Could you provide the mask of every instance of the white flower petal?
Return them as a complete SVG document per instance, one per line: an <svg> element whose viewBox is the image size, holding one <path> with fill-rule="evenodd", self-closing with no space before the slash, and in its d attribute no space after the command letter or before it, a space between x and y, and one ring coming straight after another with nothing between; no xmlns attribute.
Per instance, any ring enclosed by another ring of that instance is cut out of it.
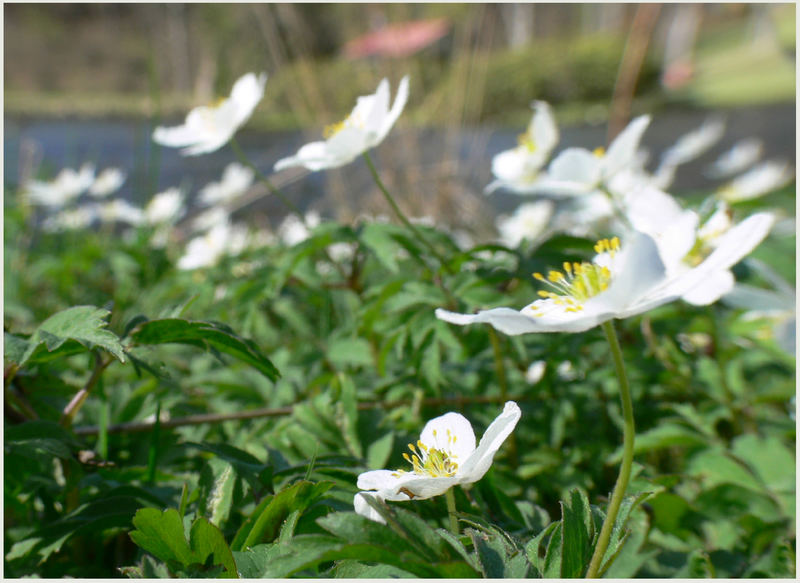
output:
<svg viewBox="0 0 800 583"><path fill-rule="evenodd" d="M450 412L430 420L425 426L419 439L427 448L447 452L453 461L460 465L464 462L475 449L476 439L471 424L464 416L454 412Z"/></svg>
<svg viewBox="0 0 800 583"><path fill-rule="evenodd" d="M354 497L354 509L356 513L373 521L385 524L386 522L383 518L366 500L369 497L375 500L382 500L382 498L375 493L365 492L359 492Z"/></svg>
<svg viewBox="0 0 800 583"><path fill-rule="evenodd" d="M649 115L644 115L636 118L632 121L626 127L611 143L603 159L603 174L604 178L608 178L632 164L636 161L638 148L643 134L649 124L651 119Z"/></svg>
<svg viewBox="0 0 800 583"><path fill-rule="evenodd" d="M535 111L529 126L529 131L533 137L537 150L541 150L549 154L557 144L559 139L559 132L550 107L545 101L535 101L533 104Z"/></svg>
<svg viewBox="0 0 800 583"><path fill-rule="evenodd" d="M383 469L365 472L359 475L357 482L357 488L364 490L379 490L392 489L398 480L398 473L394 471Z"/></svg>
<svg viewBox="0 0 800 583"><path fill-rule="evenodd" d="M732 290L735 284L735 279L733 273L729 270L721 270L710 274L701 281L698 285L682 296L683 300L693 305L708 305L716 301L722 296Z"/></svg>
<svg viewBox="0 0 800 583"><path fill-rule="evenodd" d="M513 430L521 416L521 410L515 402L509 400L505 405L503 411L490 425L482 437L478 446L467 460L459 467L458 476L462 479L461 483L472 483L482 478L488 470L492 463L495 454Z"/></svg>

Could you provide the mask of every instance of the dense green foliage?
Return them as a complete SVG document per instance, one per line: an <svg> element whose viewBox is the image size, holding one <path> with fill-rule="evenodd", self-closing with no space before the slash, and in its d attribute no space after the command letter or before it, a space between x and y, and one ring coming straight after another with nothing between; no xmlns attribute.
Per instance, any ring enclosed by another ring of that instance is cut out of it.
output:
<svg viewBox="0 0 800 583"><path fill-rule="evenodd" d="M434 318L437 306L469 313L480 307L523 306L537 293L531 273L591 256L592 241L556 236L536 248L483 245L462 251L445 230L418 226L446 260L441 266L404 227L384 223L322 224L300 244L263 246L223 260L217 267L188 272L176 269L176 249L150 249L146 228L129 234L83 231L52 234L33 231L14 193L7 193L5 205L5 575L10 576L128 576L371 577L572 577L584 574L620 462L621 426L617 382L602 332L502 336L487 326L457 328ZM678 302L616 324L632 386L637 429L635 473L606 554L607 577L792 577L795 573L795 423L792 418L796 362L777 347L763 321L742 321L739 311L720 304L701 308ZM380 509L390 525L380 525L352 512L357 474L368 469L406 467L401 454L429 419L450 410L463 413L481 433L509 399L519 402L523 417L484 479L455 493L462 534L448 533L444 498L396 503ZM794 279L794 237L773 235L755 253L790 281ZM351 246L353 254L334 263L325 250L337 242ZM545 374L536 384L525 380L529 364L544 359ZM758 285L758 276L744 263L736 269L738 280ZM62 412L81 390L87 399L67 420ZM775 200L793 201L793 187Z"/></svg>

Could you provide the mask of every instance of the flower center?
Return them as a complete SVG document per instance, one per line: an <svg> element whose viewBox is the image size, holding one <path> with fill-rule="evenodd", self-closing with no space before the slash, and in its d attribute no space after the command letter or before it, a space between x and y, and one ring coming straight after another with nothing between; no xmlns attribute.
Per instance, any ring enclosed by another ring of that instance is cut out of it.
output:
<svg viewBox="0 0 800 583"><path fill-rule="evenodd" d="M435 477L449 477L455 475L459 466L454 460L451 453L444 448L440 449L428 447L418 439L416 446L412 444L407 445L412 454L403 453L404 459L412 465L413 473L424 476ZM456 441L456 436L452 434L450 430L447 430L447 445L453 445ZM405 470L396 470L395 475L405 473ZM434 437L436 437L436 431L434 430Z"/></svg>
<svg viewBox="0 0 800 583"><path fill-rule="evenodd" d="M534 273L533 277L551 287L555 291L539 290L538 295L544 299L551 300L555 305L564 307L567 312L577 312L583 309L582 305L585 301L607 289L611 281L611 272L607 266L592 262L563 262L563 271L549 270L547 277L539 273ZM599 254L607 253L611 258L620 250L620 243L618 237L610 239L602 239L595 244L594 249ZM540 307L534 305L530 308L535 312L539 311ZM537 316L543 315L540 311Z"/></svg>
<svg viewBox="0 0 800 583"><path fill-rule="evenodd" d="M597 147L592 152L594 156L598 158L602 158L605 154L605 148L601 147Z"/></svg>
<svg viewBox="0 0 800 583"><path fill-rule="evenodd" d="M323 136L325 139L329 139L341 131L345 127L347 119L342 121L332 124L326 126L323 131Z"/></svg>
<svg viewBox="0 0 800 583"><path fill-rule="evenodd" d="M534 153L537 149L537 145L536 145L532 135L528 132L526 132L518 135L517 141L519 146L525 147L529 153Z"/></svg>

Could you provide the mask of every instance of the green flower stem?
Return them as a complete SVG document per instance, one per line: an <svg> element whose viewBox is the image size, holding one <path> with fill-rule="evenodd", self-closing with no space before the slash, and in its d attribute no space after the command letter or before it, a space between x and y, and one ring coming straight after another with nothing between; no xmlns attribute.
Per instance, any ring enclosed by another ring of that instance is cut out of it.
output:
<svg viewBox="0 0 800 583"><path fill-rule="evenodd" d="M445 496L447 503L450 530L454 535L458 536L459 533L458 522L456 515L456 510L455 497L452 487L445 492Z"/></svg>
<svg viewBox="0 0 800 583"><path fill-rule="evenodd" d="M304 224L306 224L304 215L300 209L287 197L283 194L281 190L275 187L269 179L252 163L236 140L232 138L229 143L240 162L248 167L254 172L256 176L268 189L270 193L278 197L291 211L297 215Z"/></svg>
<svg viewBox="0 0 800 583"><path fill-rule="evenodd" d="M382 181L368 152L364 152L363 156L376 184L397 216L401 221L414 235L416 240L424 244L431 252L445 269L449 270L449 266L446 260L436 249L408 219L403 213L390 193Z"/></svg>
<svg viewBox="0 0 800 583"><path fill-rule="evenodd" d="M606 321L602 326L608 340L611 350L619 382L624 422L623 453L621 468L608 508L606 518L603 525L585 578L597 578L610 538L630 477L634 452L634 442L635 430L632 404L629 385L625 371L622 354L612 321Z"/></svg>

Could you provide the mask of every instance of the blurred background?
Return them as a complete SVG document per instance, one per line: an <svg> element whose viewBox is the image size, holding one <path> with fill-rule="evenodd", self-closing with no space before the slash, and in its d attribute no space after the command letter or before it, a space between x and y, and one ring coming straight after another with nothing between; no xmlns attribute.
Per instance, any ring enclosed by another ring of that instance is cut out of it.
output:
<svg viewBox="0 0 800 583"><path fill-rule="evenodd" d="M725 136L710 153L683 169L673 189L690 192L705 188L700 169L743 136L763 139L765 156L795 160L796 6L792 4L144 4L4 4L4 150L6 187L13 187L32 177L52 177L60 168L92 161L99 166L120 166L131 174L121 193L139 205L164 188L181 184L193 194L236 158L228 146L211 155L187 159L150 141L154 125L180 123L190 108L227 96L234 81L248 71L269 73L265 97L237 138L253 161L267 174L276 160L322 134L322 128L347 116L357 97L374 91L380 78L389 77L393 90L404 73L411 76L411 98L397 126L374 154L381 173L411 216L448 217L449 223L481 230L492 229L495 214L516 206L521 199L510 194L483 195L483 189L491 180L491 156L513 146L531 117L530 102L535 99L551 102L563 134L559 147L605 145L633 115L652 113L655 118L642 143L655 156L711 115L721 113L728 124ZM330 218L349 220L363 212L389 214L361 160L341 169L308 175L288 172L274 179L301 208L314 208ZM287 214L278 201L258 196L245 211L250 216Z"/></svg>

